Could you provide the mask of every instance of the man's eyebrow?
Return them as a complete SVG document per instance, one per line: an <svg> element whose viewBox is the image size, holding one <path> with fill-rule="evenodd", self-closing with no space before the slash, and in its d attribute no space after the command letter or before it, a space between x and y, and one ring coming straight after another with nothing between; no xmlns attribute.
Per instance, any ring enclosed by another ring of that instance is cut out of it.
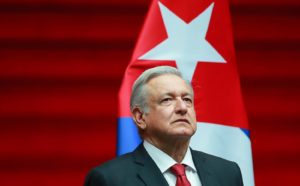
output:
<svg viewBox="0 0 300 186"><path fill-rule="evenodd" d="M170 92L166 92L168 93L164 93L159 96L161 98L165 97L166 96L172 96L174 94Z"/></svg>
<svg viewBox="0 0 300 186"><path fill-rule="evenodd" d="M167 96L172 96L176 93L172 92L168 92L164 93L160 96L161 98ZM187 92L182 95L184 96L191 96L192 98L192 94L188 92Z"/></svg>
<svg viewBox="0 0 300 186"><path fill-rule="evenodd" d="M184 94L184 96L188 96L187 95L192 97L192 94L187 92L187 93Z"/></svg>

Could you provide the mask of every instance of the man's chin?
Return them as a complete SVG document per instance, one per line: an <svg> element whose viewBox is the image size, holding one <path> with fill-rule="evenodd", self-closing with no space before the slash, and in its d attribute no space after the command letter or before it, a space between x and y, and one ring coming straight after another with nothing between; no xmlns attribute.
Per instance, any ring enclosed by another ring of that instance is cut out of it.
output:
<svg viewBox="0 0 300 186"><path fill-rule="evenodd" d="M178 137L180 138L181 137L189 138L193 136L194 132L189 129L190 130L186 129L179 129L181 130L174 131L173 135L171 136Z"/></svg>

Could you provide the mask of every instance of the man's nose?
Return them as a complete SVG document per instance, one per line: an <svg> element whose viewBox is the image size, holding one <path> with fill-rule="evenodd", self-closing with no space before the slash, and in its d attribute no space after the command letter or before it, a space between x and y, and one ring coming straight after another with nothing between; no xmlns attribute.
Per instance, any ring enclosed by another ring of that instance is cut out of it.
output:
<svg viewBox="0 0 300 186"><path fill-rule="evenodd" d="M187 113L187 107L185 101L180 98L181 99L177 99L175 109L175 113L183 115Z"/></svg>

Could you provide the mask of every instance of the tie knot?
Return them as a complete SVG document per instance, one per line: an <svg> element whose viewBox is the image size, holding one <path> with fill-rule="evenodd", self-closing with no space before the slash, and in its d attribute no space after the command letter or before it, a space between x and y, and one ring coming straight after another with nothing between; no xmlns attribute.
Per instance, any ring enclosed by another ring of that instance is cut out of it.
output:
<svg viewBox="0 0 300 186"><path fill-rule="evenodd" d="M180 164L176 164L174 165L170 168L173 173L177 175L175 176L181 175L185 175L185 165Z"/></svg>
<svg viewBox="0 0 300 186"><path fill-rule="evenodd" d="M180 164L176 164L174 165L170 168L173 173L176 174L177 179L176 182L176 186L191 186L191 185L187 178L185 174L185 165Z"/></svg>

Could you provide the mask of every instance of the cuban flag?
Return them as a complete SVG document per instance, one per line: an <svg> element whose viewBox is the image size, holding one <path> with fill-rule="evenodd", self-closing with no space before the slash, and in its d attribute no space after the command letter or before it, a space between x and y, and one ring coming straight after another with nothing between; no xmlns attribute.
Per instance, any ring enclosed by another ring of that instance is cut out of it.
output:
<svg viewBox="0 0 300 186"><path fill-rule="evenodd" d="M251 146L247 118L242 98L239 78L236 63L228 2L225 0L176 0L153 0L151 4L133 53L131 61L126 70L119 94L118 128L117 147L117 156L133 151L139 145L141 140L138 136L137 130L131 117L130 106L130 98L132 85L141 73L149 68L165 65L176 67L181 71L183 77L191 81L194 89L195 101L194 99L197 121L197 131L192 138L190 145L193 149L205 152L238 163L241 169L245 186L254 186L254 179Z"/></svg>

